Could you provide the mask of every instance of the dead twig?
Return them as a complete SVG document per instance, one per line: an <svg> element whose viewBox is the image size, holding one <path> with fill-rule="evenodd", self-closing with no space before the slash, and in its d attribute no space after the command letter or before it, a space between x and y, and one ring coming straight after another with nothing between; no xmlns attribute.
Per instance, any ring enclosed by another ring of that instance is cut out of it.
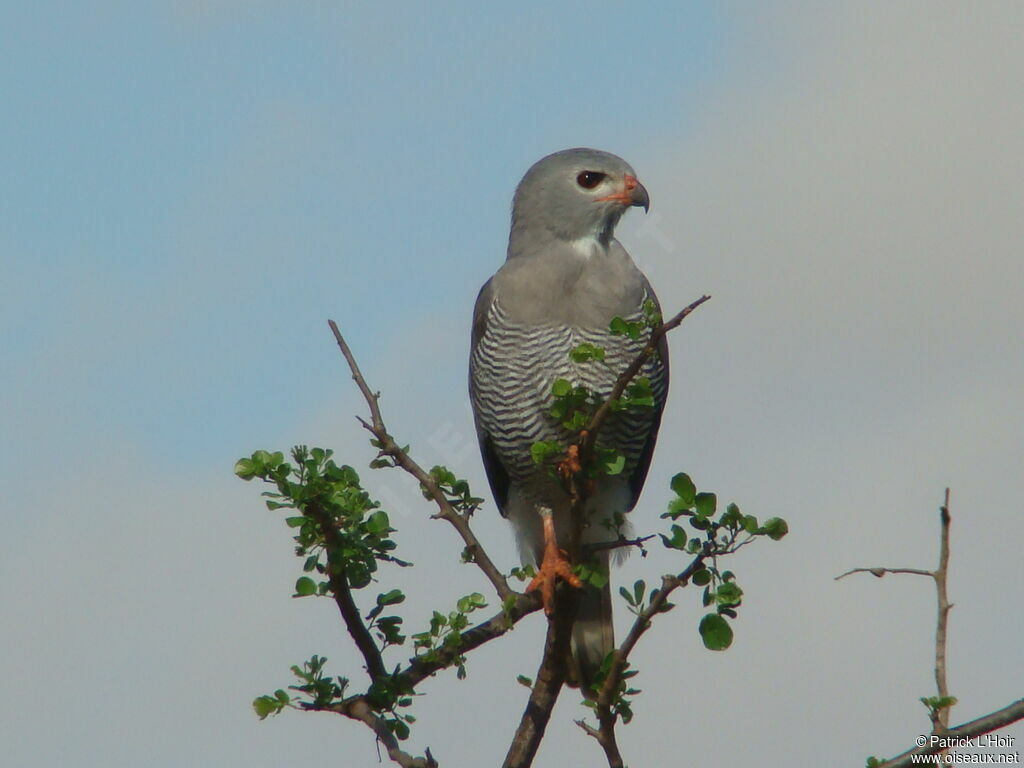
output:
<svg viewBox="0 0 1024 768"><path fill-rule="evenodd" d="M996 711L952 728L948 727L951 705L931 707L932 733L925 745L913 748L895 757L878 764L878 768L904 768L916 764L922 756L941 754L958 745L964 740L995 731L1024 718L1024 698L1018 700ZM889 573L928 576L934 580L937 593L937 617L935 641L934 671L939 700L950 701L946 659L948 615L953 605L948 601L947 581L950 552L950 490L946 487L940 513L940 546L938 567L933 571L911 568L856 568L837 576L837 580L854 573L869 573L879 578Z"/></svg>
<svg viewBox="0 0 1024 768"><path fill-rule="evenodd" d="M655 538L655 534L630 539L621 537L613 541L591 543L583 546L583 550L585 554L590 554L602 551L628 547L636 547L641 550L643 556L646 556L646 550L643 545L648 541Z"/></svg>
<svg viewBox="0 0 1024 768"><path fill-rule="evenodd" d="M950 696L947 682L946 663L947 631L948 615L952 605L948 602L947 577L950 552L949 541L951 518L949 510L950 490L946 487L943 504L940 508L940 523L941 527L939 560L938 567L934 570L928 570L912 568L890 568L886 567L854 568L834 578L838 580L855 573L869 573L879 578L887 574L905 574L926 576L932 578L936 585L937 597L937 619L934 660L934 672L939 699L949 700ZM934 734L943 733L948 729L949 717L952 705L932 708L930 715Z"/></svg>

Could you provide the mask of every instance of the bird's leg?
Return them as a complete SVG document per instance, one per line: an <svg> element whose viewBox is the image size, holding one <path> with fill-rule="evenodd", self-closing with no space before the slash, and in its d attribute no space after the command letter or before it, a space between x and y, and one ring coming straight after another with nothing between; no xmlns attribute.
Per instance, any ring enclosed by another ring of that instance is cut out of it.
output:
<svg viewBox="0 0 1024 768"><path fill-rule="evenodd" d="M560 578L572 586L578 588L583 586L581 580L574 574L567 554L559 548L557 544L552 510L543 510L541 514L543 522L544 551L537 575L527 587L527 592L540 589L545 613L550 616L554 610L554 591L557 580Z"/></svg>

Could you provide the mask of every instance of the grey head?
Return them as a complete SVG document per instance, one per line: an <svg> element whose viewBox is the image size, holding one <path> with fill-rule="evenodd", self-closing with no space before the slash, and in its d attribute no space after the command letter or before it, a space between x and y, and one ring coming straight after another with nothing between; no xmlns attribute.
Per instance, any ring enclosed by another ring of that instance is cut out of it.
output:
<svg viewBox="0 0 1024 768"><path fill-rule="evenodd" d="M607 245L621 216L630 206L650 207L648 194L630 165L614 154L589 148L573 148L554 153L539 160L529 169L518 186L513 199L512 222L508 254L510 258L527 249L550 239L572 242L591 237Z"/></svg>

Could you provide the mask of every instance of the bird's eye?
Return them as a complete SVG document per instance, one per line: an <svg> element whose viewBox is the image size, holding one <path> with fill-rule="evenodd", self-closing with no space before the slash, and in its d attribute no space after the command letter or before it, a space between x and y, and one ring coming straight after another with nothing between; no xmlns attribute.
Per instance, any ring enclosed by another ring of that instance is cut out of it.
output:
<svg viewBox="0 0 1024 768"><path fill-rule="evenodd" d="M580 187L587 189L593 189L605 179L607 174L595 171L582 171L578 175L576 180Z"/></svg>

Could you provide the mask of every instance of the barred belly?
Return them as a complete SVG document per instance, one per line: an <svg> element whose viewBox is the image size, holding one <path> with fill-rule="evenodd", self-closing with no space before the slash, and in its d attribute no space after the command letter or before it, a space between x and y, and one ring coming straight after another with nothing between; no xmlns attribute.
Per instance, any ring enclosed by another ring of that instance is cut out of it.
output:
<svg viewBox="0 0 1024 768"><path fill-rule="evenodd" d="M567 442L574 436L549 414L552 403L551 384L560 377L606 398L623 370L636 358L646 342L612 334L606 328L584 328L553 324L525 326L509 321L498 302L492 303L488 314L485 332L473 351L470 364L471 394L481 429L486 433L513 486L536 503L548 504L554 485L547 470L533 463L530 448L537 441ZM655 409L636 409L611 415L599 438L599 444L619 449L626 456L623 477L629 477L639 461L655 419ZM664 402L666 391L666 373L663 361L652 359L647 362L639 375L648 377L659 409ZM605 348L605 362L573 363L568 352L584 342ZM639 309L625 320L636 321L643 317Z"/></svg>

